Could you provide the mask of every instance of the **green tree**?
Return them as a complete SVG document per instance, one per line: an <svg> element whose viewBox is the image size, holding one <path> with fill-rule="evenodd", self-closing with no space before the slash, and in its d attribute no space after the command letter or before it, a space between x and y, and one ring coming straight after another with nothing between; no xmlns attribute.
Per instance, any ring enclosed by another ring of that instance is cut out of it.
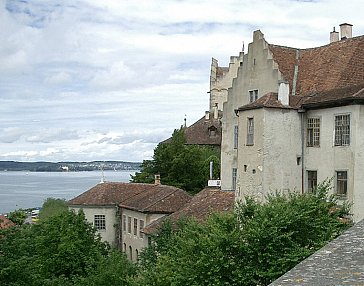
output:
<svg viewBox="0 0 364 286"><path fill-rule="evenodd" d="M196 193L206 186L209 178L209 169L210 161L214 162L214 168L213 173L216 179L219 177L220 169L219 154L219 150L213 147L193 145L185 145L186 141L183 128L173 131L170 143L160 143L154 150L153 160L147 160L143 161L141 171L132 176L132 181L138 183L153 183L155 174L160 174L162 184L175 186L183 189L192 194Z"/></svg>
<svg viewBox="0 0 364 286"><path fill-rule="evenodd" d="M68 211L68 207L66 202L64 199L54 198L47 198L44 202L41 209L39 213L39 217L42 221L43 220L51 216L57 215Z"/></svg>
<svg viewBox="0 0 364 286"><path fill-rule="evenodd" d="M13 211L8 214L8 219L9 219L13 222L18 225L22 225L25 221L27 217L27 215L26 211L22 209L20 209Z"/></svg>
<svg viewBox="0 0 364 286"><path fill-rule="evenodd" d="M101 259L95 269L89 276L81 278L77 283L77 286L87 286L91 285L96 286L102 286L106 285L111 286L127 286L132 284L137 267L136 265L128 261L126 254L117 250L111 250L109 254Z"/></svg>
<svg viewBox="0 0 364 286"><path fill-rule="evenodd" d="M100 239L92 225L88 224L83 213L64 212L45 219L34 225L26 225L3 232L0 236L0 285L72 285L82 277L86 277L92 274L108 253L109 247L104 243Z"/></svg>
<svg viewBox="0 0 364 286"><path fill-rule="evenodd" d="M348 214L348 207L338 207L334 198L327 196L328 185L322 184L316 193L303 195L292 192L287 194L277 193L269 195L265 204L258 204L252 199L247 199L245 203L238 205L234 213L212 216L206 223L202 224L193 221L187 221L174 231L167 227L161 230L161 236L154 236L154 242L157 246L160 238L163 247L158 248L154 247L153 253L148 249L141 255L142 259L148 258L147 263L143 259L137 282L142 285L267 285L337 236L351 225L340 217ZM166 237L170 238L166 244Z"/></svg>

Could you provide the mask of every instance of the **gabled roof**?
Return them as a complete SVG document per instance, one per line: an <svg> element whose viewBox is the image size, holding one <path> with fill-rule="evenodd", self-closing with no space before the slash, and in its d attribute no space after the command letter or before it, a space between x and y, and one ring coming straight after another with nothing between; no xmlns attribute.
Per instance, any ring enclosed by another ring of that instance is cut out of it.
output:
<svg viewBox="0 0 364 286"><path fill-rule="evenodd" d="M364 36L360 36L331 43L327 45L319 47L307 49L300 49L285 47L269 44L269 49L272 53L274 61L278 64L279 69L285 78L289 83L292 91L293 79L295 71L295 64L298 68L296 91L296 95L304 96L315 93L361 84L364 80Z"/></svg>
<svg viewBox="0 0 364 286"><path fill-rule="evenodd" d="M321 108L353 104L363 104L364 102L364 36L360 36L331 43L327 45L319 47L307 49L300 49L268 44L269 49L284 79L289 82L290 90L290 94L295 89L295 94L289 97L289 106L283 106L277 98L276 93L270 93L263 96L256 101L238 108L237 111L241 111L262 108ZM294 79L296 72L296 82ZM295 81L295 87L293 87Z"/></svg>
<svg viewBox="0 0 364 286"><path fill-rule="evenodd" d="M184 128L184 132L186 140L186 145L210 145L221 146L221 139L222 135L220 119L214 119L211 113L209 120L203 117L188 127ZM170 138L160 143L171 143L171 138ZM213 130L213 132L210 131Z"/></svg>
<svg viewBox="0 0 364 286"><path fill-rule="evenodd" d="M0 215L0 229L5 229L10 227L15 226L15 223L14 223L10 220L4 216L2 215Z"/></svg>
<svg viewBox="0 0 364 286"><path fill-rule="evenodd" d="M193 218L199 222L203 222L213 213L220 213L229 211L233 209L234 203L235 193L230 191L222 191L216 188L209 187L204 189L193 197L190 202L183 207L179 210L173 213L167 217L163 217L154 222L144 229L144 233L153 233L161 227L162 223L166 218L170 219L172 223L176 223L180 219L185 217L189 218Z"/></svg>
<svg viewBox="0 0 364 286"><path fill-rule="evenodd" d="M69 205L78 206L113 206L118 205L124 208L130 209L142 212L155 213L171 213L176 211L182 207L186 203L190 201L191 197L189 194L181 189L175 187L162 185L135 183L106 182L104 183L100 183L87 191L69 201Z"/></svg>
<svg viewBox="0 0 364 286"><path fill-rule="evenodd" d="M346 88L340 88L322 92L306 97L301 107L307 109L318 108L330 107L339 106L353 104L364 104L364 82L363 84L345 87Z"/></svg>
<svg viewBox="0 0 364 286"><path fill-rule="evenodd" d="M259 99L253 102L238 108L237 111L242 111L255 109L264 108L271 108L292 109L297 109L301 106L299 105L304 101L304 97L294 96L289 96L289 105L287 106L282 104L280 100L278 100L278 94L276 93L269 93L259 98Z"/></svg>

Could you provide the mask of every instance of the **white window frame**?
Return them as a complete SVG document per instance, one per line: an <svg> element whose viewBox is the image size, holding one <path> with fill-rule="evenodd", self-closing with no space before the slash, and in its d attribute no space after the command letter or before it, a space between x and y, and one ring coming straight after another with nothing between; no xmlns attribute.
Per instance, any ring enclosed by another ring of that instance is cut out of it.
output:
<svg viewBox="0 0 364 286"><path fill-rule="evenodd" d="M232 168L232 190L236 191L234 190L236 190L237 182L237 168Z"/></svg>
<svg viewBox="0 0 364 286"><path fill-rule="evenodd" d="M307 191L309 192L313 192L313 191L317 186L317 172L318 174L317 170L307 170ZM314 181L311 177L310 179L310 174L314 174L315 172L315 176Z"/></svg>
<svg viewBox="0 0 364 286"><path fill-rule="evenodd" d="M251 146L254 145L254 118L252 117L248 117L247 120L247 137L246 144L247 146Z"/></svg>
<svg viewBox="0 0 364 286"><path fill-rule="evenodd" d="M95 214L94 217L94 227L99 231L106 231L106 218L104 214Z"/></svg>
<svg viewBox="0 0 364 286"><path fill-rule="evenodd" d="M348 191L348 171L346 170L336 170L335 174L336 180L336 195L340 197L347 197ZM339 175L346 175L343 177L339 177ZM343 174L340 174L341 173Z"/></svg>
<svg viewBox="0 0 364 286"><path fill-rule="evenodd" d="M351 122L350 113L345 113L347 114L339 114L335 115L334 120L334 146L349 146L350 144L350 128Z"/></svg>
<svg viewBox="0 0 364 286"><path fill-rule="evenodd" d="M249 102L251 103L257 100L259 96L259 92L258 89L253 89L248 91L249 93Z"/></svg>
<svg viewBox="0 0 364 286"><path fill-rule="evenodd" d="M307 133L306 147L320 147L320 135L321 119L318 117L309 117L311 118L307 118L307 129L306 127Z"/></svg>
<svg viewBox="0 0 364 286"><path fill-rule="evenodd" d="M238 136L239 132L238 125L235 125L234 128L234 149L238 149Z"/></svg>

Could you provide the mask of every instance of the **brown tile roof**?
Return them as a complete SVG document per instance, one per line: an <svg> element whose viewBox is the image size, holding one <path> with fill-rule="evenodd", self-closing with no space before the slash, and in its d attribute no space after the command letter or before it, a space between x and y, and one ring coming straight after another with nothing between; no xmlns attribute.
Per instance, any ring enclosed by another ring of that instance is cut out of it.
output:
<svg viewBox="0 0 364 286"><path fill-rule="evenodd" d="M320 108L337 106L353 104L359 103L364 104L364 83L360 85L350 86L343 88L339 88L331 90L318 93L311 96L306 97L301 107L308 109L315 108Z"/></svg>
<svg viewBox="0 0 364 286"><path fill-rule="evenodd" d="M297 62L298 66L298 73L296 91L296 95L303 96L319 92L326 91L349 86L361 84L364 80L364 36L361 36L339 41L320 47L308 49L298 49L273 45L269 44L269 48L272 53L273 57L285 79L289 82L291 90L293 85L294 67Z"/></svg>
<svg viewBox="0 0 364 286"><path fill-rule="evenodd" d="M214 119L212 114L210 114L210 119L206 120L204 116L190 126L184 129L186 140L186 144L191 145L210 145L221 146L221 138L222 134L221 125L220 119ZM170 138L160 143L171 143L171 138Z"/></svg>
<svg viewBox="0 0 364 286"><path fill-rule="evenodd" d="M364 69L364 36L360 36L336 42L320 47L308 49L299 49L274 45L270 44L268 46L285 80L289 81L290 91L292 94L293 81L295 70L295 64L298 68L296 91L296 95L289 98L290 102L288 107L281 104L277 99L277 93L270 93L260 98L254 102L241 107L237 110L240 111L261 108L318 108L336 106L359 103L363 105Z"/></svg>
<svg viewBox="0 0 364 286"><path fill-rule="evenodd" d="M10 220L4 216L2 215L0 215L0 229L5 229L10 227L15 226L15 223L14 223Z"/></svg>
<svg viewBox="0 0 364 286"><path fill-rule="evenodd" d="M144 233L152 233L156 231L161 226L163 221L168 218L173 222L171 223L176 223L179 219L184 217L193 218L199 222L203 222L213 213L217 213L226 212L232 210L234 206L234 199L235 195L234 192L228 191L222 191L216 188L207 187L193 197L191 201L178 211L168 216L166 216L154 222L144 229Z"/></svg>
<svg viewBox="0 0 364 286"><path fill-rule="evenodd" d="M109 206L120 205L121 207L136 210L141 212L162 213L171 213L176 211L182 207L186 203L190 201L191 197L188 193L178 188L170 186L149 184L135 183L106 182L104 183L100 183L87 191L69 201L69 205L86 206Z"/></svg>
<svg viewBox="0 0 364 286"><path fill-rule="evenodd" d="M289 96L289 106L286 106L281 103L278 99L278 94L276 93L268 93L257 100L253 102L243 106L237 109L237 111L242 111L255 109L264 108L272 108L293 109L298 109L303 101L304 101L304 97L294 96Z"/></svg>

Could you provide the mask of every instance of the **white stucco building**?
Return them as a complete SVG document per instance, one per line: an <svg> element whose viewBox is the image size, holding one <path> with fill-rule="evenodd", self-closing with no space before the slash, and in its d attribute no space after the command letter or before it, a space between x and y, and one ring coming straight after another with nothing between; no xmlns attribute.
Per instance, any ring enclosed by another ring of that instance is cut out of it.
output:
<svg viewBox="0 0 364 286"><path fill-rule="evenodd" d="M123 250L131 261L136 261L141 250L148 245L148 238L143 234L143 229L156 220L162 217L173 213L178 210L191 200L191 196L184 191L178 188L170 186L161 185L157 179L156 184L108 182L100 183L87 191L69 201L69 208L75 211L82 209L85 214L87 221L93 224L101 236L102 240L107 242L112 246Z"/></svg>
<svg viewBox="0 0 364 286"><path fill-rule="evenodd" d="M272 190L294 189L302 192L309 191L321 181L332 178L333 191L340 200L352 202L353 219L357 221L364 218L364 181L362 173L364 162L364 113L364 36L352 37L352 25L342 23L340 39L338 32L330 32L331 42L325 46L307 49L293 48L268 44L260 30L254 32L253 39L237 71L237 75L228 91L227 100L223 106L221 156L221 185L223 190L235 190L237 200L249 194L263 199L265 194Z"/></svg>

